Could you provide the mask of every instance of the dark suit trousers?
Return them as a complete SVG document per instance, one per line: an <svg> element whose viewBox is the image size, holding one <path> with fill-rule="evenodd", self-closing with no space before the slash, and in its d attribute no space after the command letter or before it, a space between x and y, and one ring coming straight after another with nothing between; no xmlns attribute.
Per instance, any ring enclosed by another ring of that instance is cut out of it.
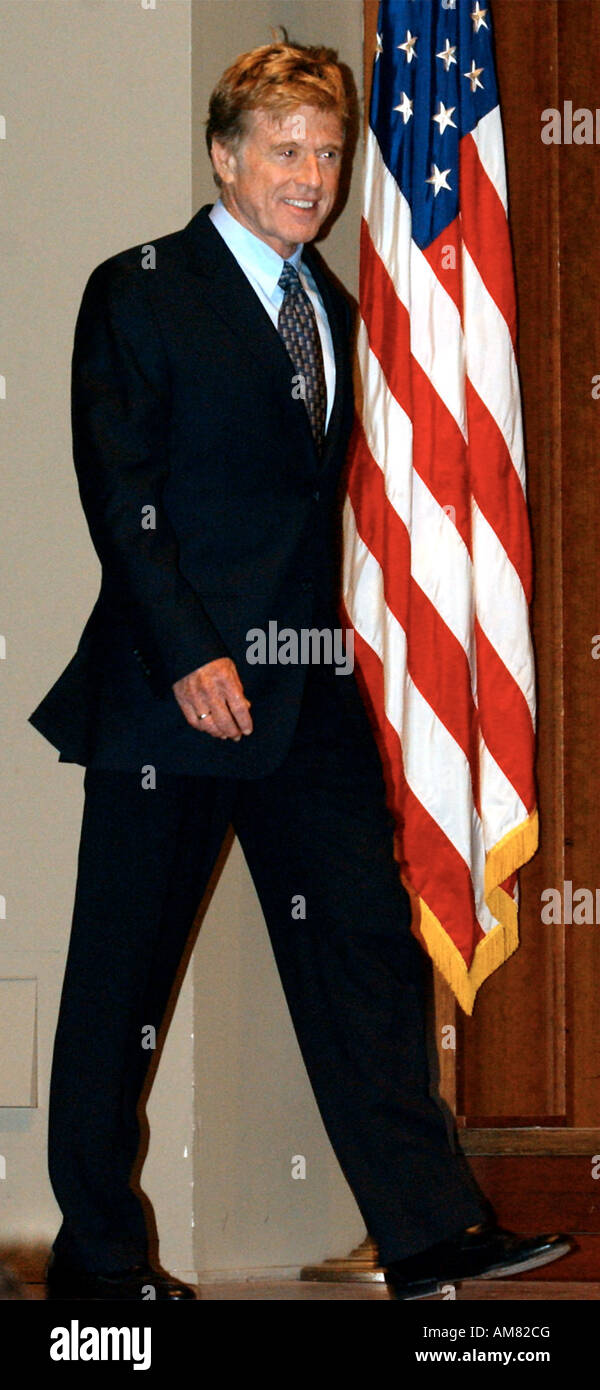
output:
<svg viewBox="0 0 600 1390"><path fill-rule="evenodd" d="M442 1111L430 1096L424 1025L423 954L410 930L408 897L399 879L378 753L352 677L336 676L331 668L311 668L293 744L281 767L257 780L158 775L156 789L142 789L141 774L88 769L73 922L53 1058L49 1126L49 1173L63 1219L54 1250L85 1269L114 1269L147 1259L147 1237L142 1207L128 1184L139 1145L137 1103L152 1053L142 1047L142 1028L150 1023L159 1029L183 950L229 823L235 827L259 896L290 1013L316 1100L334 1150L383 1262L415 1252L481 1219L486 1213L474 1184L450 1147ZM297 894L306 898L306 918L292 916Z"/></svg>

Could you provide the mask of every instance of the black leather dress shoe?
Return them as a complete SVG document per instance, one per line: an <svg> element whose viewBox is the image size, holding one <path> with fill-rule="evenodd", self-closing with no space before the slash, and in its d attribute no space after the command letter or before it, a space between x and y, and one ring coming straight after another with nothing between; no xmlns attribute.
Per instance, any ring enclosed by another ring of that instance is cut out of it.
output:
<svg viewBox="0 0 600 1390"><path fill-rule="evenodd" d="M405 1300L414 1299L438 1292L442 1284L467 1279L489 1278L494 1279L536 1268L558 1259L575 1248L575 1242L565 1234L542 1235L535 1237L523 1237L494 1225L484 1224L465 1230L454 1239L438 1243L421 1252L389 1264L384 1271L391 1298Z"/></svg>
<svg viewBox="0 0 600 1390"><path fill-rule="evenodd" d="M197 1299L197 1294L190 1286L156 1270L148 1265L140 1265L120 1270L102 1273L83 1270L67 1265L51 1253L46 1270L46 1300L180 1301Z"/></svg>

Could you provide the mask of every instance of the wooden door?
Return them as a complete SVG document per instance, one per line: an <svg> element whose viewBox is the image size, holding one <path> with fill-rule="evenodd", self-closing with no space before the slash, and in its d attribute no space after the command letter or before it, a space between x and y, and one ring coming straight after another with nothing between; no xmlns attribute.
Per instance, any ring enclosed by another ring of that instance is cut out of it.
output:
<svg viewBox="0 0 600 1390"><path fill-rule="evenodd" d="M436 1030L439 1045L443 1024L456 1023L456 1053L440 1050L441 1090L456 1113L462 1147L502 1223L523 1232L561 1229L576 1233L580 1249L559 1264L537 1272L536 1278L588 1279L600 1277L600 911L591 922L566 921L543 921L544 890L557 889L564 909L563 884L590 892L595 908L600 871L600 668L593 639L600 631L598 540L600 509L600 341L596 261L600 259L600 151L595 144L570 142L563 103L593 112L594 137L600 49L600 0L492 0L498 75L504 123L510 208L519 310L519 350L536 573L533 625L538 681L538 778L541 837L539 853L521 873L520 948L481 988L472 1019L464 1017L441 979L436 979ZM368 88L377 12L377 0L365 0L365 79ZM542 114L551 107L562 114L562 144L544 144ZM575 122L580 140L586 127L582 115Z"/></svg>

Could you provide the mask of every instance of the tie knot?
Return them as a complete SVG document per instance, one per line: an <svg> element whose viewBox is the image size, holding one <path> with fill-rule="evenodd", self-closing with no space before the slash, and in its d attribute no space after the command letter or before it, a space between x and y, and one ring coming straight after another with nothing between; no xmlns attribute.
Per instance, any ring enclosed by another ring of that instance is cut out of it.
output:
<svg viewBox="0 0 600 1390"><path fill-rule="evenodd" d="M291 262L285 260L278 282L279 287L283 290L284 294L290 291L297 291L302 289L298 273L296 269Z"/></svg>

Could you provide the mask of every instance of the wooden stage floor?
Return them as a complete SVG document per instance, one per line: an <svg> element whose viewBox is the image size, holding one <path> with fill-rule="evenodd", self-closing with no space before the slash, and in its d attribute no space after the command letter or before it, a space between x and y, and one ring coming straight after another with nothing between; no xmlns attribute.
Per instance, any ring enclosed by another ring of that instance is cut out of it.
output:
<svg viewBox="0 0 600 1390"><path fill-rule="evenodd" d="M387 1289L382 1284L349 1282L344 1283L308 1282L292 1279L275 1282L261 1280L206 1283L199 1290L201 1301L388 1301ZM598 1301L600 1297L600 1282L514 1281L508 1280L492 1281L466 1281L456 1287L456 1301ZM44 1299L45 1293L43 1284L26 1284L25 1288L29 1299ZM419 1302L445 1301L441 1294Z"/></svg>

